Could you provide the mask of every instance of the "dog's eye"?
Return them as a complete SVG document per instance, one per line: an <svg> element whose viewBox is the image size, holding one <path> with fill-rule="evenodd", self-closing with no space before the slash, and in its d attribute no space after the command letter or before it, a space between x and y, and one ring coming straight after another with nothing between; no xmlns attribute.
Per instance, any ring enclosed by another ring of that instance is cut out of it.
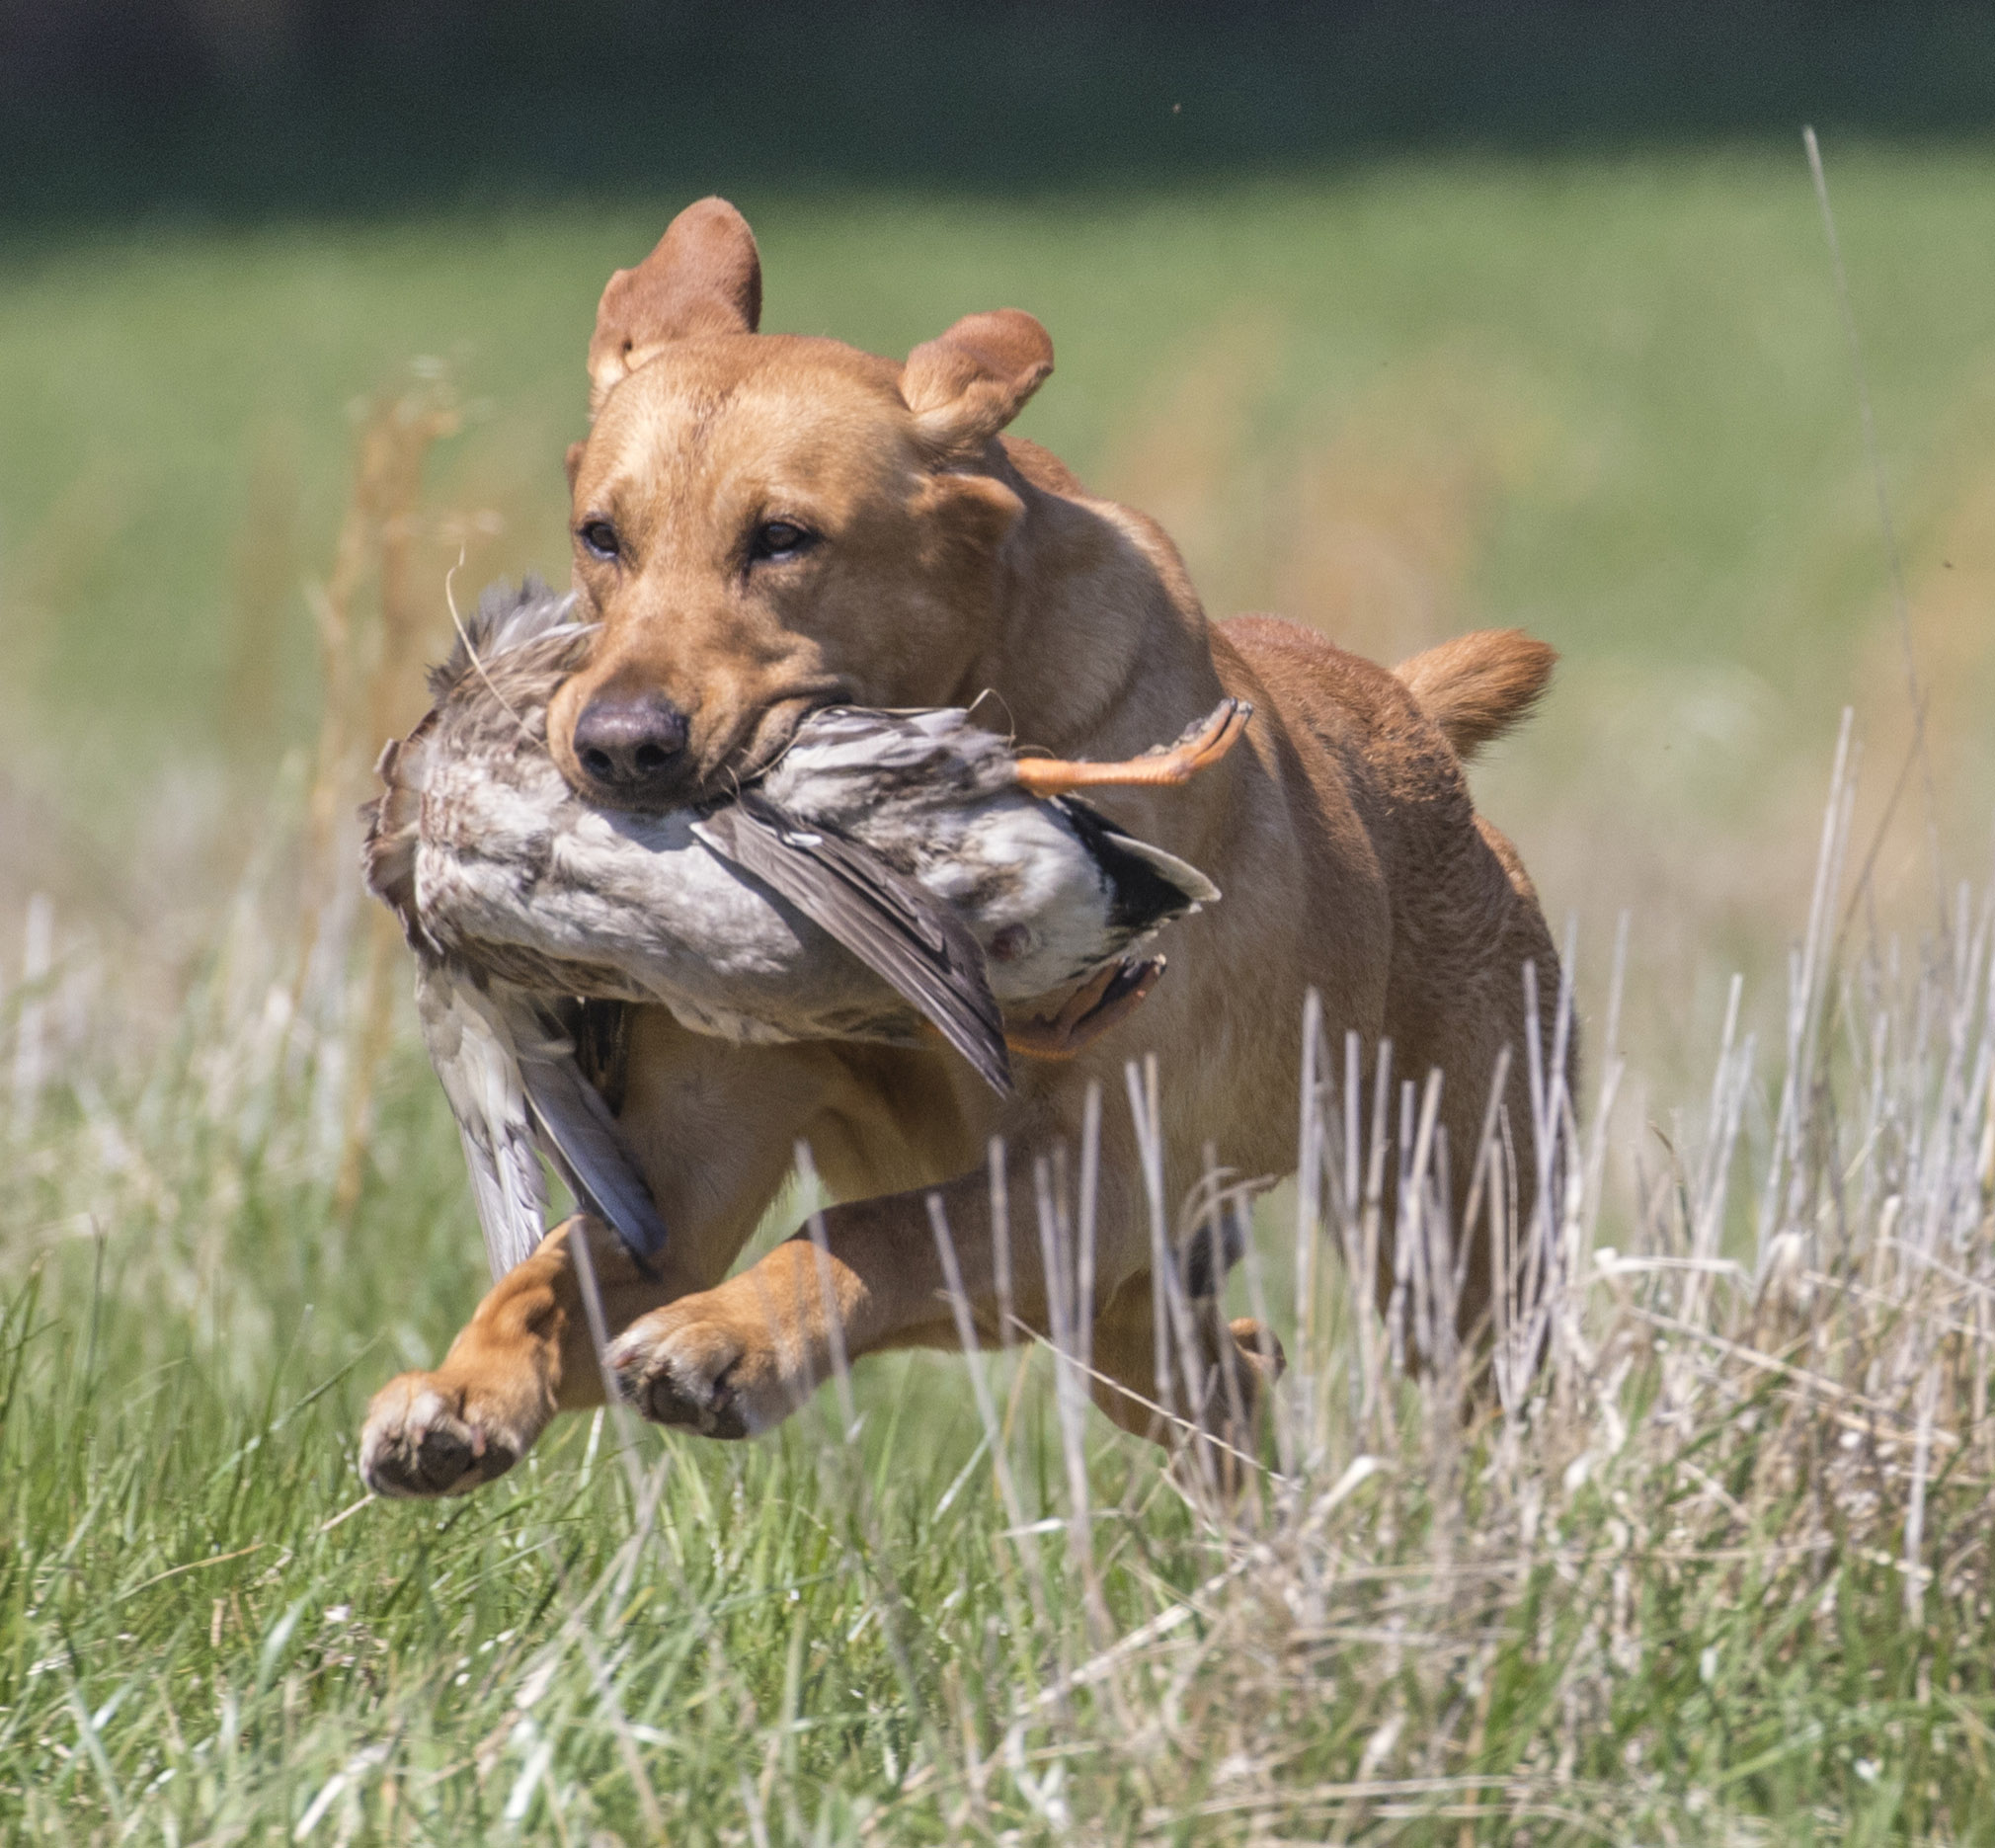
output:
<svg viewBox="0 0 1995 1848"><path fill-rule="evenodd" d="M578 529L578 536L586 550L598 560L613 561L619 556L620 547L618 536L613 525L605 520L596 519L584 522Z"/></svg>
<svg viewBox="0 0 1995 1848"><path fill-rule="evenodd" d="M816 535L792 522L778 520L765 522L758 528L753 537L751 549L754 560L780 562L799 556L816 543Z"/></svg>

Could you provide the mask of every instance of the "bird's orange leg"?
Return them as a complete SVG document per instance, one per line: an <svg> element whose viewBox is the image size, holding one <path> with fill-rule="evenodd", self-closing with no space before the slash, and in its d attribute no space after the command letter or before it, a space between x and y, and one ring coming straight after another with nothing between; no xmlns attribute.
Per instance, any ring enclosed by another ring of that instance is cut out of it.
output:
<svg viewBox="0 0 1995 1848"><path fill-rule="evenodd" d="M1229 697L1174 745L1118 763L1045 759L1019 759L1015 764L1016 784L1034 797L1048 797L1088 786L1177 786L1224 758L1240 736L1253 710L1249 702Z"/></svg>
<svg viewBox="0 0 1995 1848"><path fill-rule="evenodd" d="M1018 1024L1006 1023L1005 1041L1011 1051L1022 1056L1051 1060L1072 1060L1137 1007L1154 989L1166 964L1162 956L1115 964L1077 989L1053 1016L1038 1016Z"/></svg>

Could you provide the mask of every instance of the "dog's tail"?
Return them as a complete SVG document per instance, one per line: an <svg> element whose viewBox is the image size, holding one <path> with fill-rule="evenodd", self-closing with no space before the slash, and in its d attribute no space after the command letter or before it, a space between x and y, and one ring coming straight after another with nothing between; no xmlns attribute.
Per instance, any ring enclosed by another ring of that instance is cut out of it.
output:
<svg viewBox="0 0 1995 1848"><path fill-rule="evenodd" d="M1526 718L1549 684L1557 656L1554 649L1516 629L1476 631L1434 647L1398 665L1394 672L1464 762Z"/></svg>

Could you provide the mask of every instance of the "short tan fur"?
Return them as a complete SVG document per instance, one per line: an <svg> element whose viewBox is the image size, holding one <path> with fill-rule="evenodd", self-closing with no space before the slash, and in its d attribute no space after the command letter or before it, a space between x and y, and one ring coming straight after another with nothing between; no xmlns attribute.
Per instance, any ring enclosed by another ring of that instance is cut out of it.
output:
<svg viewBox="0 0 1995 1848"><path fill-rule="evenodd" d="M1461 761L1522 717L1547 684L1553 651L1513 631L1464 636L1389 672L1297 625L1262 614L1210 622L1169 538L1145 515L1092 495L1048 451L1001 432L1053 369L1052 342L1034 318L1012 308L972 315L897 363L825 339L759 335L760 266L747 223L711 199L681 212L651 256L605 288L589 356L593 428L570 454L578 593L600 631L592 656L549 708L553 750L579 787L592 780L573 744L578 720L601 697L667 700L684 727L660 803L720 795L777 751L803 711L833 701L890 707L972 702L1056 759L1130 759L1235 694L1256 710L1238 747L1181 787L1101 791L1111 816L1208 872L1229 897L1170 931L1168 976L1142 1005L1071 1061L1019 1063L1017 1094L1000 1103L949 1055L847 1044L743 1048L691 1034L658 1009L634 1016L621 1120L673 1238L661 1273L644 1277L604 1229L573 1220L492 1289L441 1364L385 1386L370 1406L361 1453L367 1481L387 1493L455 1493L510 1468L560 1409L598 1404L603 1389L582 1310L574 1246L589 1241L622 1389L653 1418L722 1437L766 1430L847 1355L958 1341L926 1202L940 1192L973 1312L988 1339L1001 1333L986 1146L1003 1137L1013 1200L1029 1201L1034 1157L1079 1143L1089 1086L1105 1094L1092 1353L1100 1408L1128 1428L1156 1433L1150 1230L1123 1094L1125 1062L1157 1055L1168 1196L1198 1183L1208 1144L1237 1172L1277 1174L1294 1165L1304 995L1317 990L1333 1046L1355 1030L1368 1066L1388 1038L1398 1074L1444 1073L1440 1117L1455 1152L1474 1150L1500 1051L1523 1048L1523 963L1556 992L1555 948L1514 849L1473 807ZM1212 1387L1201 1416L1217 1431L1249 1419L1275 1344L1203 1299L1193 1313ZM827 1265L801 1233L730 1280L734 1259L789 1176L800 1140L839 1202L826 1214ZM1039 1242L1022 1221L1008 1255L1017 1314L1048 1327ZM1531 1118L1519 1055L1505 1101L1528 1178ZM1464 1326L1486 1311L1490 1269L1479 1247L1469 1264ZM791 555L757 552L769 530L813 535ZM1458 1209L1471 1163L1454 1162Z"/></svg>

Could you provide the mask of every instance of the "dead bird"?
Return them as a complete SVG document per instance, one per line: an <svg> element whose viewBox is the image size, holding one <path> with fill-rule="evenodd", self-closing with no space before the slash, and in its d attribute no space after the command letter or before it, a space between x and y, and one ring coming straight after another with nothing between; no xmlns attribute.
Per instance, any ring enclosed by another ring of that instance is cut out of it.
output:
<svg viewBox="0 0 1995 1848"><path fill-rule="evenodd" d="M779 758L721 805L649 814L600 810L576 795L546 751L546 701L586 656L592 629L569 619L574 600L531 580L486 592L450 659L431 675L432 711L379 759L384 794L364 811L367 887L395 911L418 957L418 1004L427 1044L461 1129L495 1276L522 1258L541 1238L546 1205L535 1149L545 1152L583 1206L615 1227L641 1259L660 1250L666 1236L602 1099L573 1056L576 1000L663 1004L690 1029L741 1042L852 1039L920 1046L937 1032L1000 1092L1011 1088L1007 1052L1069 1057L1135 1007L1161 973L1162 959L1139 954L1162 925L1220 897L1195 867L1119 830L1071 792L1085 785L1181 783L1232 748L1252 708L1230 698L1171 748L1115 765L1025 758L959 708L894 712L829 707L806 717Z"/></svg>

